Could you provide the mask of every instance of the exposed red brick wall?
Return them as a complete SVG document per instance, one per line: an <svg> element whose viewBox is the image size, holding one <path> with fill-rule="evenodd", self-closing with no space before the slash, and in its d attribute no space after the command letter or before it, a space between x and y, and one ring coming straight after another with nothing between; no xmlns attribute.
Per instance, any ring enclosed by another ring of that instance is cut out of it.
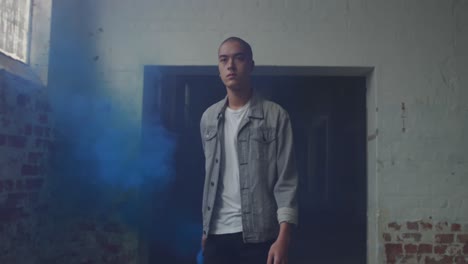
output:
<svg viewBox="0 0 468 264"><path fill-rule="evenodd" d="M4 71L0 71L0 225L10 224L31 216L37 208L44 208L46 201L40 199L46 184L47 166L47 161L53 145L53 131L52 124L48 121L51 110L43 93L42 87L38 85L14 76ZM36 141L46 141L47 145L37 145Z"/></svg>
<svg viewBox="0 0 468 264"><path fill-rule="evenodd" d="M385 231L382 235L382 240L384 244L385 257L386 263L420 263L431 264L435 263L446 264L459 264L468 263L468 223L452 223L445 221L420 220L422 221L391 222L386 224Z"/></svg>
<svg viewBox="0 0 468 264"><path fill-rule="evenodd" d="M14 76L0 69L0 263L10 264L17 263L67 263L71 264L98 263L137 263L137 236L117 220L75 219L58 219L51 216L50 199L60 199L60 197L50 197L51 183L50 179L51 171L49 164L51 155L56 147L55 134L56 130L53 126L53 112L44 93L46 89L38 85Z"/></svg>
<svg viewBox="0 0 468 264"><path fill-rule="evenodd" d="M41 245L38 241L40 215L47 211L47 179L48 171L47 162L53 146L54 138L52 124L49 117L52 113L51 109L43 92L43 87L36 83L22 79L1 69L0 74L0 253L0 263L24 263L30 261L37 261L32 254L25 253L35 247L38 252ZM49 142L47 145L36 145L37 140ZM47 117L47 122L43 122L45 117ZM50 131L44 134L43 131Z"/></svg>

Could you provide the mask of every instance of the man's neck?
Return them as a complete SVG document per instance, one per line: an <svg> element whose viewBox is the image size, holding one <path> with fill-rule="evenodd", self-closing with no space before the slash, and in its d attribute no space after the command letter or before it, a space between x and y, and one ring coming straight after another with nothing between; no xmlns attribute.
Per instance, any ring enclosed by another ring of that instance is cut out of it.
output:
<svg viewBox="0 0 468 264"><path fill-rule="evenodd" d="M231 89L227 88L228 102L228 107L234 110L236 110L242 107L246 104L247 104L250 99L252 96L252 90L250 87L243 89Z"/></svg>

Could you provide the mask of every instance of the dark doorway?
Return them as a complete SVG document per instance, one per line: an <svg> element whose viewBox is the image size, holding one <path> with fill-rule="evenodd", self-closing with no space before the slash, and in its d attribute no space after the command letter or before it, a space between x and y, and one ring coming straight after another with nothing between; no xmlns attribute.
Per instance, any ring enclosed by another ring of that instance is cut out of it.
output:
<svg viewBox="0 0 468 264"><path fill-rule="evenodd" d="M267 98L278 103L289 112L294 130L295 144L300 181L299 195L300 215L299 224L291 250L290 263L366 263L366 210L367 206L366 153L366 77L335 77L296 75L260 75L254 77L254 87ZM147 71L145 76L144 123L157 115L165 126L177 137L177 145L174 180L169 191L166 206L157 209L165 212L168 230L165 234L169 237L177 235L177 230L185 230L183 224L188 222L198 224L200 233L181 242L180 246L188 249L189 254L183 255L165 248L164 242L150 242L149 263L159 263L162 259L167 263L196 263L195 258L199 250L199 237L201 233L201 201L204 172L204 161L199 132L199 121L204 110L212 104L222 99L226 92L216 72L216 68L208 68L197 73L197 68L189 74L182 70L166 73ZM179 217L184 217L187 221L180 221Z"/></svg>

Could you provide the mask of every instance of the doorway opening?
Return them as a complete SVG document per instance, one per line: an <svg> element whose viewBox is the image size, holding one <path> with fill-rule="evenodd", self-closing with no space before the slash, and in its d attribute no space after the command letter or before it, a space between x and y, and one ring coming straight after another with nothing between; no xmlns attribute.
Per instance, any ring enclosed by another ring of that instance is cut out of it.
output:
<svg viewBox="0 0 468 264"><path fill-rule="evenodd" d="M310 69L298 67L260 67L256 69L253 79L253 87L266 98L279 104L289 113L293 129L299 179L299 223L290 252L290 263L365 263L367 256L366 248L367 228L367 178L366 77L370 68L318 68ZM202 113L211 105L224 98L226 91L218 76L217 67L205 66L172 66L168 67L146 66L145 71L145 85L143 105L143 125L156 118L177 138L177 148L175 158L175 175L164 208L157 208L166 215L167 237L180 236L180 230L186 230L186 223L199 227L199 233L193 231L193 236L179 242L185 251L184 255L156 240L148 242L148 264L163 260L167 263L196 263L201 234L201 202L204 174L204 160L199 129L199 123Z"/></svg>

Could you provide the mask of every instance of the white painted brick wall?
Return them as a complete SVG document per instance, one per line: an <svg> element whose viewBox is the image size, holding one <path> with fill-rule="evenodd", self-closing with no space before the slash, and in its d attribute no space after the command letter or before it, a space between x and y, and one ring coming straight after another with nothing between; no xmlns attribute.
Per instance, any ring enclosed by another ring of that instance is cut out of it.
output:
<svg viewBox="0 0 468 264"><path fill-rule="evenodd" d="M52 0L33 0L32 14L31 33L30 37L31 45L29 52L29 64L34 71L43 83L45 85L47 85L47 81L49 64L50 38L51 22Z"/></svg>
<svg viewBox="0 0 468 264"><path fill-rule="evenodd" d="M369 231L369 263L381 263L383 258L381 233L387 222L426 219L430 217L434 219L468 222L468 89L468 5L468 1L414 0L377 1L361 0L256 0L140 0L136 1L118 0L92 1L80 10L83 15L96 14L83 31L82 38L92 42L99 59L97 63L100 81L110 89L114 101L124 107L139 120L142 109L143 65L215 65L217 45L225 38L232 35L243 37L252 44L257 65L303 66L373 66L376 70L370 81L368 122L371 135L377 127L379 131L377 138L369 143ZM90 38L86 32L96 32L100 27L103 33ZM406 108L402 112L402 102Z"/></svg>

